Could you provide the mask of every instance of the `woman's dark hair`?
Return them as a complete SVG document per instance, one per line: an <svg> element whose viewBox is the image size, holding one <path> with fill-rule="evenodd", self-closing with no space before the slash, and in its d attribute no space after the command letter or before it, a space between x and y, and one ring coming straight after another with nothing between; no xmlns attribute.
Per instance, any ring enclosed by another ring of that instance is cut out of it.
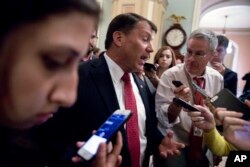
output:
<svg viewBox="0 0 250 167"><path fill-rule="evenodd" d="M227 48L229 43L229 39L226 37L222 35L217 35L218 42L218 46L224 46L222 47Z"/></svg>
<svg viewBox="0 0 250 167"><path fill-rule="evenodd" d="M129 33L135 26L139 21L145 21L150 25L151 29L155 32L157 32L157 28L155 24L147 19L137 14L133 13L124 13L126 14L121 14L117 16L113 19L109 25L106 36L105 44L105 48L106 50L109 49L113 41L113 33L116 31L120 31L126 34L127 33Z"/></svg>
<svg viewBox="0 0 250 167"><path fill-rule="evenodd" d="M4 56L1 50L4 45L5 40L7 39L9 34L20 27L28 24L32 24L37 22L41 22L47 18L52 15L62 14L66 14L72 12L79 12L91 16L98 24L100 13L100 8L98 3L94 0L0 0L0 19L1 23L0 30L0 89L0 107L2 100L7 90L8 93L8 85L10 69L12 58Z"/></svg>
<svg viewBox="0 0 250 167"><path fill-rule="evenodd" d="M54 14L66 13L74 11L80 12L96 17L94 18L99 18L100 10L98 3L94 0L0 0L0 18L1 22L0 33L0 41L2 42L7 34L15 28L25 24L31 23L38 22L47 17Z"/></svg>

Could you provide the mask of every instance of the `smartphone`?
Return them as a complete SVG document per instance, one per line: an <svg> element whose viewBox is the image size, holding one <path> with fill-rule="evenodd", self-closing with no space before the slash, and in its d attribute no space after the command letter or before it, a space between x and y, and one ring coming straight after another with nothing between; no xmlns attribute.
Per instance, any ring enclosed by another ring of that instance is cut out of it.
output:
<svg viewBox="0 0 250 167"><path fill-rule="evenodd" d="M172 82L175 86L176 87L181 87L179 86L183 85L181 81L175 80L172 81Z"/></svg>
<svg viewBox="0 0 250 167"><path fill-rule="evenodd" d="M96 132L96 133L92 135L82 147L77 152L79 156L86 160L89 160L94 157L96 153L100 143L106 142L110 141L110 140L113 136L121 127L131 116L132 114L130 110L116 110L101 126Z"/></svg>
<svg viewBox="0 0 250 167"><path fill-rule="evenodd" d="M250 120L250 109L247 105L240 101L240 99L239 99L228 90L228 89L225 88L220 91L220 92L210 99L210 102L216 107L222 107L227 108L227 110L239 112L242 112L243 114L243 115L242 119L246 120Z"/></svg>
<svg viewBox="0 0 250 167"><path fill-rule="evenodd" d="M154 64L149 63L145 63L144 65L144 69L147 71L151 71L151 69L155 70L156 72L157 70Z"/></svg>
<svg viewBox="0 0 250 167"><path fill-rule="evenodd" d="M174 102L179 105L188 110L189 111L200 111L198 109L185 101L179 98L175 97L173 100L173 102Z"/></svg>

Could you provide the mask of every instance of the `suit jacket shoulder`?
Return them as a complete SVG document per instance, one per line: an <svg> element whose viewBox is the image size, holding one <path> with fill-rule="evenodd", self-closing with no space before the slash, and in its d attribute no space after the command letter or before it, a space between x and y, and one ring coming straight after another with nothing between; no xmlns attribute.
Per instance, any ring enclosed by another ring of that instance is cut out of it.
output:
<svg viewBox="0 0 250 167"><path fill-rule="evenodd" d="M237 93L237 86L238 78L237 73L233 71L228 68L226 68L226 69L223 76L224 80L224 88L225 88L229 89L235 96Z"/></svg>

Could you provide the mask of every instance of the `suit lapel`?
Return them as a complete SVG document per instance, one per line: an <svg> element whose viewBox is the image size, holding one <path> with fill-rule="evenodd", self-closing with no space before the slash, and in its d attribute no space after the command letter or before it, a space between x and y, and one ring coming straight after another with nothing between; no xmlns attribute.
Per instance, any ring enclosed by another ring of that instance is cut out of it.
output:
<svg viewBox="0 0 250 167"><path fill-rule="evenodd" d="M136 84L139 90L143 103L145 107L146 113L148 113L149 109L148 103L149 105L149 103L147 95L147 87L144 81L141 80L137 75L133 73L133 76Z"/></svg>
<svg viewBox="0 0 250 167"><path fill-rule="evenodd" d="M115 91L110 73L105 59L104 56L100 56L98 63L92 64L91 67L92 68L90 72L94 82L94 85L95 83L104 102L107 107L109 112L112 113L117 109L119 109L119 105Z"/></svg>

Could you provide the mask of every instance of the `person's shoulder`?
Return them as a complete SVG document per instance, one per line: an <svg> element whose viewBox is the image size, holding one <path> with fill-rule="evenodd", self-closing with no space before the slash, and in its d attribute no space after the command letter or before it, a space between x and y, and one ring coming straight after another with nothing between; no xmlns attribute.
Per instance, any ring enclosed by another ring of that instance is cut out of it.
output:
<svg viewBox="0 0 250 167"><path fill-rule="evenodd" d="M184 73L184 69L183 71L184 67L184 64L178 64L170 68L165 71L164 72L161 77L162 78L169 78L170 76L170 78L177 75L180 75L180 73Z"/></svg>
<svg viewBox="0 0 250 167"><path fill-rule="evenodd" d="M206 73L209 75L220 75L221 77L221 74L216 70L209 66L206 66Z"/></svg>
<svg viewBox="0 0 250 167"><path fill-rule="evenodd" d="M161 75L159 84L163 83L165 84L170 82L168 81L175 80L179 80L181 81L184 77L185 79L184 65L182 64L177 64L177 65L170 68L165 71L163 71L165 72Z"/></svg>
<svg viewBox="0 0 250 167"><path fill-rule="evenodd" d="M165 72L174 73L184 72L183 71L184 67L184 63L180 64L178 64L166 70Z"/></svg>
<svg viewBox="0 0 250 167"><path fill-rule="evenodd" d="M90 68L89 69L90 63L90 61L86 61L88 62L80 62L79 64L78 71L80 75L87 72Z"/></svg>
<svg viewBox="0 0 250 167"><path fill-rule="evenodd" d="M234 71L226 67L225 72L225 74L236 75L238 74Z"/></svg>
<svg viewBox="0 0 250 167"><path fill-rule="evenodd" d="M81 73L83 71L87 71L91 70L91 69L96 67L102 64L103 62L101 59L97 58L98 59L94 59L89 61L84 62L80 62L79 67L79 72Z"/></svg>

